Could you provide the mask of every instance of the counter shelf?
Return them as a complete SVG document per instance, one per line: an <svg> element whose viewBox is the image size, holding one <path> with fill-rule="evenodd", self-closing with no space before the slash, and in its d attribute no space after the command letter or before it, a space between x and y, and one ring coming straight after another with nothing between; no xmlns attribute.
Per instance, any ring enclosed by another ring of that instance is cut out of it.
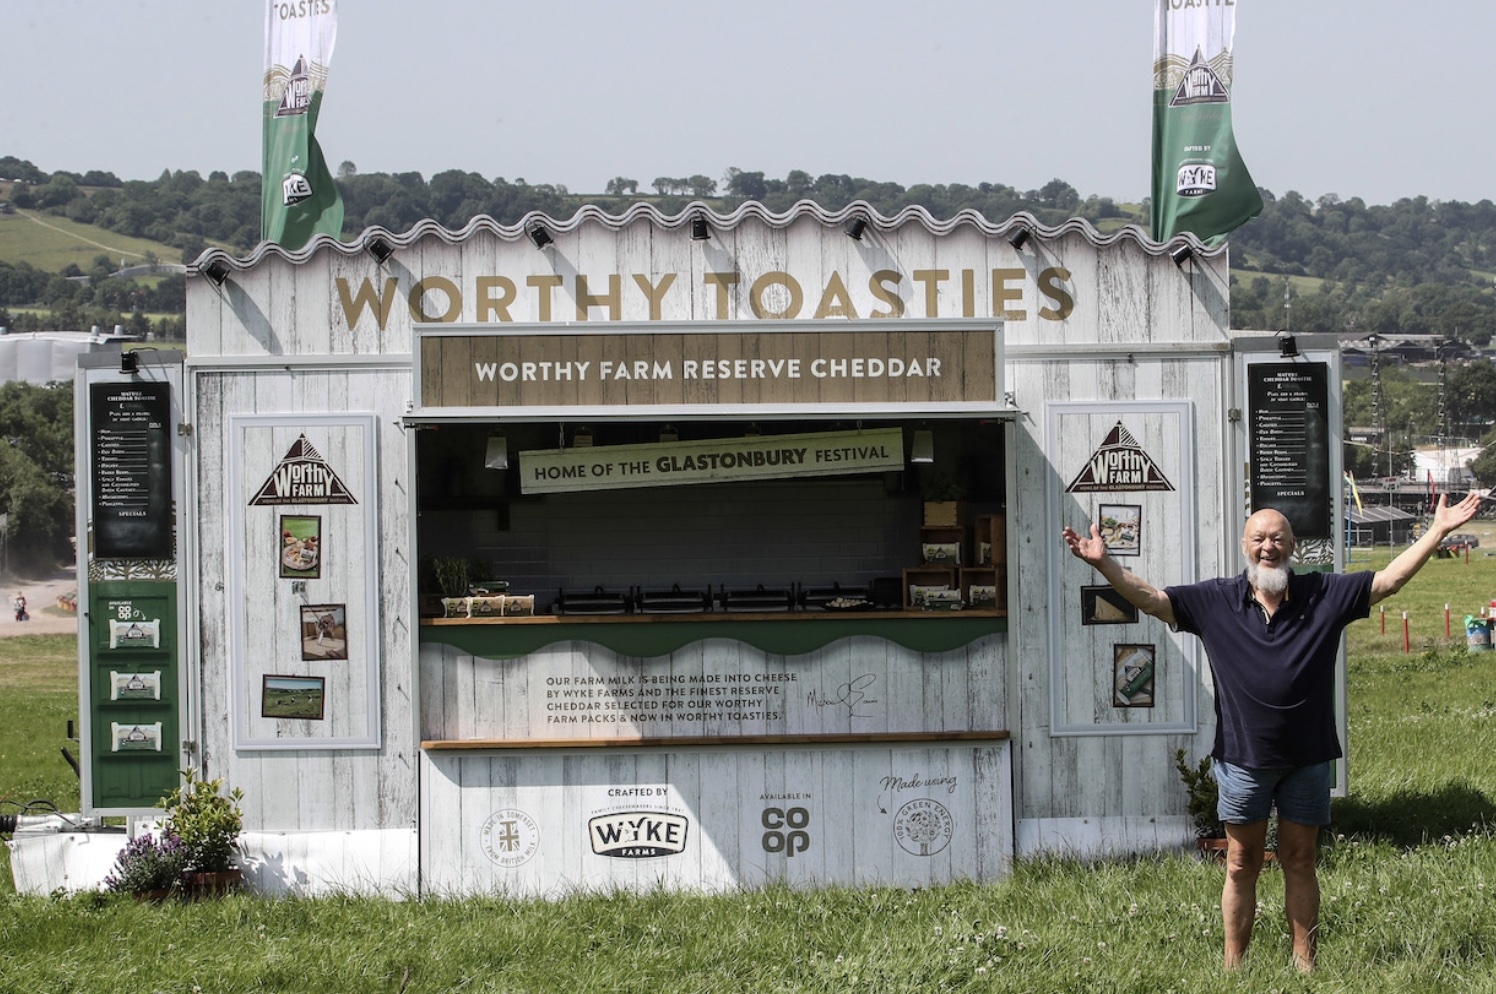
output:
<svg viewBox="0 0 1496 994"><path fill-rule="evenodd" d="M545 616L480 619L422 618L419 628L419 642L447 644L481 658L515 659L560 642L579 641L601 645L624 657L641 658L662 657L704 639L730 639L748 644L772 655L803 655L843 638L862 636L882 638L916 652L932 654L953 651L986 636L1007 633L1006 612L968 609L959 611L891 610L887 611L795 612L670 615Z"/></svg>

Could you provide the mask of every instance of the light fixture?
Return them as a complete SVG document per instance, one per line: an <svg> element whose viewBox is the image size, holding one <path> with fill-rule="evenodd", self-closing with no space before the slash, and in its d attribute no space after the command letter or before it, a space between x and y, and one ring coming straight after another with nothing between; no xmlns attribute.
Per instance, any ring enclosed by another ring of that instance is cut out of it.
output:
<svg viewBox="0 0 1496 994"><path fill-rule="evenodd" d="M494 432L487 439L485 455L485 467L489 469L504 470L509 467L509 461L506 436L501 432Z"/></svg>
<svg viewBox="0 0 1496 994"><path fill-rule="evenodd" d="M1284 358L1292 358L1299 355L1295 336L1291 335L1284 335L1279 339L1280 356Z"/></svg>
<svg viewBox="0 0 1496 994"><path fill-rule="evenodd" d="M1191 246L1186 243L1178 246L1169 252L1170 257L1177 266L1182 267L1185 262L1189 261L1193 258L1194 252Z"/></svg>
<svg viewBox="0 0 1496 994"><path fill-rule="evenodd" d="M745 431L745 437L758 437L761 435L761 431L758 425L755 423L750 423Z"/></svg>
<svg viewBox="0 0 1496 994"><path fill-rule="evenodd" d="M552 243L553 239L549 232L541 225L537 223L530 228L528 232L529 237L537 249L543 249Z"/></svg>
<svg viewBox="0 0 1496 994"><path fill-rule="evenodd" d="M214 259L201 269L201 273L217 286L221 287L227 279L230 271L228 266L220 260Z"/></svg>
<svg viewBox="0 0 1496 994"><path fill-rule="evenodd" d="M671 442L675 442L679 440L679 434L677 429L673 425L665 424L660 431L658 441L662 443Z"/></svg>
<svg viewBox="0 0 1496 994"><path fill-rule="evenodd" d="M138 371L138 357L134 351L130 350L122 350L120 357L120 373L128 375L136 375Z"/></svg>
<svg viewBox="0 0 1496 994"><path fill-rule="evenodd" d="M691 224L691 236L692 240L701 241L709 240L711 236L710 230L705 215L699 213L694 215Z"/></svg>
<svg viewBox="0 0 1496 994"><path fill-rule="evenodd" d="M861 241L868 226L868 222L866 218L862 216L855 216L844 229L845 234L854 240Z"/></svg>
<svg viewBox="0 0 1496 994"><path fill-rule="evenodd" d="M583 425L578 428L574 434L573 443L573 448L589 448L593 446L593 434L592 429L588 426Z"/></svg>
<svg viewBox="0 0 1496 994"><path fill-rule="evenodd" d="M383 237L375 236L368 241L365 247L367 252L375 259L376 263L382 265L392 256L394 249Z"/></svg>
<svg viewBox="0 0 1496 994"><path fill-rule="evenodd" d="M911 443L910 458L910 463L934 463L934 457L933 432L927 429L919 429L914 432Z"/></svg>
<svg viewBox="0 0 1496 994"><path fill-rule="evenodd" d="M1007 240L1011 247L1020 251L1029 238L1031 233L1027 227L1023 226L1018 226L1008 234Z"/></svg>

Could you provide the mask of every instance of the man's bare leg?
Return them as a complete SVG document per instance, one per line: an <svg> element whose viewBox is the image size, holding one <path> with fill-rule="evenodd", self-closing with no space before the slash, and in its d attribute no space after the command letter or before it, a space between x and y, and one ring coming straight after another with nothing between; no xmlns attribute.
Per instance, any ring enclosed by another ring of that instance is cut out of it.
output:
<svg viewBox="0 0 1496 994"><path fill-rule="evenodd" d="M1316 863L1318 826L1298 824L1279 818L1277 858L1284 875L1285 909L1291 930L1294 964L1300 971L1308 972L1314 970L1317 948L1317 929L1320 901L1320 892L1317 880Z"/></svg>
<svg viewBox="0 0 1496 994"><path fill-rule="evenodd" d="M1241 825L1231 824L1225 825L1228 842L1226 873L1222 899L1222 910L1225 938L1224 966L1228 971L1240 967L1247 953L1256 913L1256 887L1264 859L1268 822L1264 820Z"/></svg>

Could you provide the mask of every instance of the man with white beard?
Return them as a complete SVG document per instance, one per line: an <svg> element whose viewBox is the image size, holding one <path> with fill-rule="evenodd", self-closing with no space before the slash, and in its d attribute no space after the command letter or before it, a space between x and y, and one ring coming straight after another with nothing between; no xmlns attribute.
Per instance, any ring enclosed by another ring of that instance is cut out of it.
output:
<svg viewBox="0 0 1496 994"><path fill-rule="evenodd" d="M1284 874L1285 907L1292 935L1294 963L1302 970L1311 970L1315 963L1319 899L1315 862L1318 828L1329 822L1333 761L1342 755L1333 713L1334 664L1342 630L1352 621L1368 617L1371 606L1399 591L1437 550L1444 537L1473 518L1482 498L1472 492L1452 508L1441 495L1429 529L1379 572L1294 574L1288 565L1296 544L1290 522L1275 509L1258 510L1246 521L1240 545L1248 567L1238 576L1158 589L1112 559L1095 523L1088 539L1067 526L1061 536L1073 555L1094 567L1111 586L1142 611L1203 640L1215 680L1216 731L1211 764L1220 789L1219 813L1228 835L1227 871L1222 900L1226 968L1238 968L1246 954L1256 910L1256 885L1264 859L1269 815L1276 804L1278 816L1277 858Z"/></svg>

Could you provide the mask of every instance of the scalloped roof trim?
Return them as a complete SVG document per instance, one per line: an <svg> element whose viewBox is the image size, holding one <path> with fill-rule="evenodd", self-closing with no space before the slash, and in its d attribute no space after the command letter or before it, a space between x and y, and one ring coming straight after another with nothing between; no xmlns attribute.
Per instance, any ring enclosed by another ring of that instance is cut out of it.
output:
<svg viewBox="0 0 1496 994"><path fill-rule="evenodd" d="M204 251L187 269L195 276L212 261L221 261L235 271L249 271L270 257L303 264L324 248L348 256L360 255L375 238L382 239L396 250L412 247L425 238L434 238L455 246L482 232L511 243L527 239L529 230L538 225L553 235L572 232L591 222L619 232L642 221L664 230L687 228L702 213L716 231L731 231L750 217L772 228L785 228L808 216L827 226L844 226L857 217L866 220L871 230L895 231L908 224L919 224L933 235L946 235L967 224L988 237L1005 237L1019 228L1027 229L1032 237L1047 240L1075 234L1099 249L1130 241L1152 256L1164 256L1186 244L1195 255L1210 259L1226 251L1225 244L1209 249L1192 234L1179 236L1166 243L1154 242L1144 229L1132 223L1108 235L1101 234L1089 221L1074 217L1054 227L1041 224L1031 213L1019 212L996 225L974 210L966 209L945 220L937 220L922 206L911 206L890 217L882 216L864 201L856 201L837 211L828 210L813 201L802 200L784 213L775 214L756 201L745 202L728 215L718 214L701 201L692 201L676 214L666 215L649 203L636 203L616 216L594 205L585 205L563 222L537 211L528 213L515 225L502 225L489 215L479 215L455 232L428 218L398 235L381 226L369 226L351 242L342 242L328 235L318 235L297 251L288 251L274 242L261 242L249 255L239 259L216 247Z"/></svg>

